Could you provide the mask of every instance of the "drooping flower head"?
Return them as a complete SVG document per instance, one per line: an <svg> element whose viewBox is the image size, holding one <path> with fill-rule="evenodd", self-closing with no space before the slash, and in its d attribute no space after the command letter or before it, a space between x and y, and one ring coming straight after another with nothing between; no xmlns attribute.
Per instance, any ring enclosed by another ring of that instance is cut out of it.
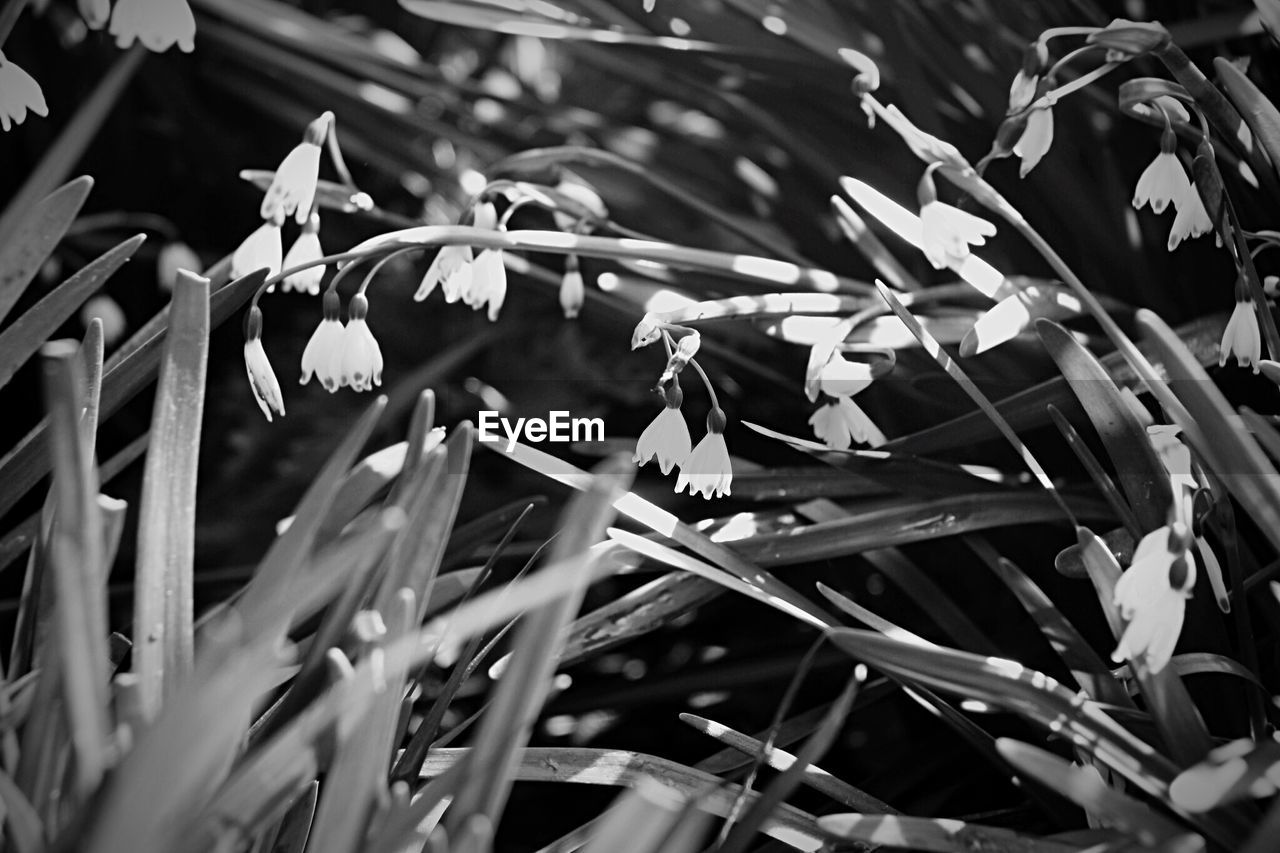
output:
<svg viewBox="0 0 1280 853"><path fill-rule="evenodd" d="M183 53L193 52L196 27L194 17L186 0L116 0L110 23L109 33L116 37L117 47L124 48L130 47L135 39L154 52L165 52L176 42Z"/></svg>
<svg viewBox="0 0 1280 853"><path fill-rule="evenodd" d="M363 294L358 293L350 299L349 318L344 331L341 358L339 365L339 384L357 391L371 390L375 385L381 385L383 358L378 344L367 324L368 300Z"/></svg>
<svg viewBox="0 0 1280 853"><path fill-rule="evenodd" d="M559 291L559 300L566 319L573 319L577 317L583 304L585 295L583 278L577 264L576 257L570 256L573 260L571 265L566 270L562 279Z"/></svg>
<svg viewBox="0 0 1280 853"><path fill-rule="evenodd" d="M1040 75L1045 69L1048 63L1048 45L1038 38L1027 45L1024 51L1022 65L1014 78L1010 87L1007 115L1012 115L1021 111L1029 105L1035 96L1037 89Z"/></svg>
<svg viewBox="0 0 1280 853"><path fill-rule="evenodd" d="M1160 672L1169 661L1183 626L1186 599L1190 597L1196 575L1195 559L1188 549L1191 541L1190 534L1182 524L1176 523L1155 530L1145 535L1136 548L1130 566L1121 576L1115 587L1114 602L1128 624L1111 659L1118 661L1143 659L1151 672Z"/></svg>
<svg viewBox="0 0 1280 853"><path fill-rule="evenodd" d="M318 234L320 226L320 218L318 213L313 212L304 225L300 234L286 254L282 263L282 271L315 262L324 256ZM282 284L282 292L295 291L312 295L319 295L320 285L326 269L325 265L315 265L284 277Z"/></svg>
<svg viewBox="0 0 1280 853"><path fill-rule="evenodd" d="M849 396L828 396L825 401L811 416L808 422L812 426L816 437L834 449L847 450L855 443L864 443L874 447L882 446L886 439L880 430L857 404Z"/></svg>
<svg viewBox="0 0 1280 853"><path fill-rule="evenodd" d="M263 198L260 208L260 215L265 219L284 218L292 214L298 224L306 223L311 213L317 186L322 144L330 130L334 117L332 112L327 111L308 125L302 142L295 146L279 165Z"/></svg>
<svg viewBox="0 0 1280 853"><path fill-rule="evenodd" d="M323 315L322 320L306 345L301 360L300 384L306 384L314 374L324 388L331 393L336 392L341 385L341 366L345 340L345 327L340 318L340 301L337 292L330 290L323 296Z"/></svg>
<svg viewBox="0 0 1280 853"><path fill-rule="evenodd" d="M641 466L656 458L661 471L665 476L676 466L683 466L691 451L692 444L690 434L681 410L683 395L678 380L672 382L663 392L665 404L663 409L640 435L632 460Z"/></svg>
<svg viewBox="0 0 1280 853"><path fill-rule="evenodd" d="M871 365L866 362L856 362L845 359L842 353L834 352L824 367L819 370L816 378L819 390L826 395L851 397L859 393L870 385L874 378Z"/></svg>
<svg viewBox="0 0 1280 853"><path fill-rule="evenodd" d="M631 342L632 351L654 343L661 337L662 329L657 320L650 314L646 313L637 324L633 331Z"/></svg>
<svg viewBox="0 0 1280 853"><path fill-rule="evenodd" d="M472 274L470 290L461 294L463 301L475 310L487 305L489 321L496 321L505 299L507 287L506 272L500 249L483 249L476 257L471 269ZM474 217L474 227L491 230L498 228L496 209L491 202L482 202L476 205Z"/></svg>
<svg viewBox="0 0 1280 853"><path fill-rule="evenodd" d="M230 274L232 278L238 278L259 269L266 268L269 276L277 275L281 270L282 259L281 220L270 220L263 223L242 242L232 256Z"/></svg>
<svg viewBox="0 0 1280 853"><path fill-rule="evenodd" d="M1052 104L1033 109L1028 116L1024 130L1012 149L1021 161L1019 173L1023 179L1037 165L1049 149L1052 143L1054 130Z"/></svg>
<svg viewBox="0 0 1280 853"><path fill-rule="evenodd" d="M720 408L713 408L707 417L707 433L681 465L674 492L680 493L688 487L690 495L701 493L705 499L729 495L732 478L732 466L723 434L727 420Z"/></svg>
<svg viewBox="0 0 1280 853"><path fill-rule="evenodd" d="M446 302L455 302L471 291L473 254L470 245L447 245L441 247L429 267L413 296L414 301L424 301L435 289L438 285L442 285Z"/></svg>
<svg viewBox="0 0 1280 853"><path fill-rule="evenodd" d="M1254 373L1259 372L1259 362L1261 358L1261 340L1254 300L1246 298L1242 300L1238 299L1224 332L1220 345L1219 366L1225 366L1229 358L1234 356L1241 367L1251 367Z"/></svg>
<svg viewBox="0 0 1280 853"><path fill-rule="evenodd" d="M1178 247L1184 239L1194 239L1213 231L1213 225L1195 183L1191 182L1181 202L1177 206L1177 212L1168 237L1167 246L1168 251L1172 251Z"/></svg>
<svg viewBox="0 0 1280 853"><path fill-rule="evenodd" d="M0 126L6 132L15 124L22 124L29 110L42 117L48 116L48 108L40 86L29 74L20 67L5 58L4 54L0 51Z"/></svg>
<svg viewBox="0 0 1280 853"><path fill-rule="evenodd" d="M1191 189L1190 181L1176 154L1176 135L1167 125L1161 136L1160 152L1146 168L1138 180L1132 202L1133 208L1138 209L1149 203L1152 211L1158 214L1162 213L1170 202L1181 204Z"/></svg>
<svg viewBox="0 0 1280 853"><path fill-rule="evenodd" d="M921 247L926 257L936 270L963 263L970 253L970 245L983 245L987 237L995 236L996 227L986 220L938 200L932 174L937 163L927 168L918 186L918 198L920 205L921 237Z"/></svg>
<svg viewBox="0 0 1280 853"><path fill-rule="evenodd" d="M250 386L260 409L269 422L273 420L272 415L273 410L284 416L285 412L281 389L261 342L262 322L262 314L260 309L255 305L250 308L245 321L245 333L244 358Z"/></svg>

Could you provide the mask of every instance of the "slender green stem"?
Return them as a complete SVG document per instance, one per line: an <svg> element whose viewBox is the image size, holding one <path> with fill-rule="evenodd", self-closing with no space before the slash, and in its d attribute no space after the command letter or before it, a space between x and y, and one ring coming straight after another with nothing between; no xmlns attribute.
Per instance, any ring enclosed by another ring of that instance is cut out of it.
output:
<svg viewBox="0 0 1280 853"><path fill-rule="evenodd" d="M707 375L695 358L691 358L690 363L696 370L708 392L710 402L713 410L723 411L718 404L718 399L715 391Z"/></svg>
<svg viewBox="0 0 1280 853"><path fill-rule="evenodd" d="M424 247L411 247L401 249L391 252L384 257L377 261L363 279L357 291L360 294L364 294L380 270L387 264L394 259L410 253L422 251Z"/></svg>
<svg viewBox="0 0 1280 853"><path fill-rule="evenodd" d="M1055 89L1048 92L1036 101L1032 106L1051 106L1058 100L1072 93L1085 87L1104 76L1124 63L1121 62L1108 62Z"/></svg>
<svg viewBox="0 0 1280 853"><path fill-rule="evenodd" d="M354 191L359 191L346 164L339 145L336 134L336 116L329 124L326 140L331 159L339 177L345 186Z"/></svg>

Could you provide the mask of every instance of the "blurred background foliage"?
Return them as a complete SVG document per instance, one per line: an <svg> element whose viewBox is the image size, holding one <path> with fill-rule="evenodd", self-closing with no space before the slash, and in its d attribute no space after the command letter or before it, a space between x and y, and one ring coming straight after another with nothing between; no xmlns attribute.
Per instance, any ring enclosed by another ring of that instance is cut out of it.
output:
<svg viewBox="0 0 1280 853"><path fill-rule="evenodd" d="M52 265L72 270L137 230L154 236L108 288L134 328L169 301L153 264L159 247L184 241L208 264L229 253L254 226L260 190L236 177L242 168L273 168L312 117L332 109L351 171L387 216L325 214L322 241L335 251L406 221L453 224L496 163L525 149L574 144L616 153L640 166L634 171L580 162L566 167L596 188L616 223L685 245L797 260L868 282L877 272L843 237L829 203L840 175L853 175L910 207L921 165L889 128L868 126L836 50L849 46L874 58L884 76L880 96L976 161L989 149L1027 42L1049 26L1158 17L1203 69L1214 56L1241 57L1262 91L1275 91L1277 47L1261 29L1252 3L1228 0L1021 2L1017 0L659 0L647 14L639 1L475 4L245 0L196 0L197 51L146 56L75 170L96 178L85 221L60 247ZM404 433L417 391L435 388L439 423L451 425L489 407L528 417L554 408L604 420L611 441L637 435L655 412L653 355L629 351L630 332L656 288L707 299L742 292L742 283L583 259L591 296L577 321L564 321L555 295L562 259L532 256L552 277L512 275L512 292L497 324L459 307L409 301L427 261L414 255L388 267L374 287L369 320L382 345L390 404L382 444ZM996 161L986 173L1098 293L1160 312L1172 325L1231 307L1231 261L1206 238L1166 252L1166 223L1129 206L1134 180L1157 149L1158 131L1120 115L1113 92L1124 75L1160 73L1145 59L1057 106L1053 150L1025 181L1010 161ZM632 748L692 764L714 750L676 715L690 710L749 733L766 728L813 635L799 624L741 598L723 598L672 625L567 670L574 687L551 701L534 742ZM228 322L212 336L198 507L197 605L208 607L244 581L253 562L365 400L293 383L297 358L319 315L318 299L293 294L267 298L265 343L285 387L289 416L269 425L260 418L243 377L238 324ZM960 816L1047 833L1081 820L1033 801L900 691L866 690L825 767L911 814ZM970 550L947 538L906 546L907 562L850 556L787 567L785 578L797 590L819 581L873 603L875 611L932 640L1005 653L1052 673L1061 667L1007 590ZM51 114L0 137L0 199L13 195L79 105L123 54L84 27L70 4L48 0L19 21L4 50L43 84ZM703 354L728 414L801 436L810 410L801 387L806 349L727 323L706 334ZM971 403L919 350L900 353L897 370L859 398L890 439L971 411ZM1003 553L1023 566L1100 650L1111 641L1090 587L1052 571L1054 556L1075 539L1064 525L1022 525L1012 516L989 535ZM613 792L586 786L558 794L551 814L538 784L520 784L502 827L515 849L534 849L596 813ZM711 503L670 495L670 481L642 470L635 490L691 520L777 507L783 524L794 503L740 463L733 499ZM1055 374L1034 335L965 362L965 369L994 400ZM475 457L459 521L525 496L547 493L548 482L488 453ZM0 431L10 445L38 420L36 367L29 365L5 391ZM852 668L845 654L822 650L794 705L799 710L832 700ZM728 440L736 459L787 469L811 464L799 453L733 425ZM1007 274L1048 276L1040 258L1006 228L981 253ZM102 425L102 458L146 430L152 404L146 393ZM1231 399L1273 413L1277 390L1267 380L1233 369L1218 376ZM1088 484L1049 424L1022 436L1070 485ZM1209 596L1199 592L1187 620L1208 651L1230 651ZM965 439L933 456L1018 469L1006 446ZM520 563L548 533L556 513L540 508L503 558ZM1202 704L1215 732L1243 733L1242 703ZM907 268L926 284L948 280L883 230L879 233ZM1203 674L1189 684L1198 697L1242 693L1239 679ZM865 483L845 488L864 510L901 496ZM615 598L640 580L618 577L590 590L588 607ZM128 624L128 574L114 578L113 623ZM665 183L720 211L732 229L660 190ZM1237 198L1245 222L1275 211L1275 199ZM983 721L992 733L1026 737L1026 724L1005 715ZM525 208L512 227L551 228L550 214ZM1274 637L1260 660L1264 682L1277 684ZM479 678L468 685L446 726L484 691ZM112 486L123 497L137 492L141 465ZM552 184L564 174L553 167L527 176ZM571 458L584 465L603 448L580 447ZM980 309L954 308L957 322L971 323ZM131 565L132 532L125 532L121 565ZM822 798L801 793L797 805L819 808ZM485 555L452 554L455 567ZM609 292L591 284L611 273Z"/></svg>

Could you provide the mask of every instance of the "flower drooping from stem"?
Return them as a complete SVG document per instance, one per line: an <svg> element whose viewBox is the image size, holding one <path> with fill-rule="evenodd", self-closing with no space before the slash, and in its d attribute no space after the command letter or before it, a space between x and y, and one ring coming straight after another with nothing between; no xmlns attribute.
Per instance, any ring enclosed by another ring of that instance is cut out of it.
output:
<svg viewBox="0 0 1280 853"><path fill-rule="evenodd" d="M286 254L282 263L282 271L306 264L312 264L324 256L318 234L320 226L319 213L313 212L302 228L301 232ZM325 265L313 265L287 276L282 281L282 292L295 291L312 295L319 295L320 285L326 269Z"/></svg>
<svg viewBox="0 0 1280 853"><path fill-rule="evenodd" d="M47 104L39 84L23 69L5 58L4 54L0 51L0 128L7 132L14 124L22 124L29 111L43 117L48 115Z"/></svg>
<svg viewBox="0 0 1280 853"><path fill-rule="evenodd" d="M1142 659L1153 674L1162 670L1169 662L1183 625L1186 599L1190 597L1196 575L1195 557L1189 552L1190 536L1184 525L1177 523L1154 530L1145 535L1136 548L1130 567L1122 574L1115 587L1114 602L1128 624L1111 658L1118 661Z"/></svg>
<svg viewBox="0 0 1280 853"><path fill-rule="evenodd" d="M1186 193L1191 190L1190 181L1176 155L1176 135L1167 125L1161 136L1161 151L1146 168L1138 180L1132 202L1133 208L1138 209L1149 203L1153 212L1161 214L1171 201L1179 205L1184 202Z"/></svg>
<svg viewBox="0 0 1280 853"><path fill-rule="evenodd" d="M1242 299L1238 297L1234 309L1224 331L1220 346L1219 366L1225 366L1229 358L1234 356L1241 367L1251 367L1254 373L1259 372L1259 362L1261 358L1261 339L1254 301L1248 298Z"/></svg>
<svg viewBox="0 0 1280 853"><path fill-rule="evenodd" d="M371 390L375 385L381 385L381 376L383 368L383 358L378 344L367 324L368 301L364 294L358 293L350 300L347 323L343 335L342 351L339 369L339 384L357 391Z"/></svg>
<svg viewBox="0 0 1280 853"><path fill-rule="evenodd" d="M232 256L230 274L232 278L239 278L258 269L266 268L269 276L277 275L281 270L282 258L281 219L265 221L241 243Z"/></svg>
<svg viewBox="0 0 1280 853"><path fill-rule="evenodd" d="M323 297L323 315L322 320L306 345L301 360L300 384L306 384L314 374L323 387L331 393L336 392L341 385L341 366L345 337L345 328L340 318L340 301L336 291L328 290Z"/></svg>
<svg viewBox="0 0 1280 853"><path fill-rule="evenodd" d="M707 417L707 433L681 465L675 489L678 494L688 487L690 495L701 493L705 499L731 495L732 467L723 433L728 420L723 411L714 406Z"/></svg>
<svg viewBox="0 0 1280 853"><path fill-rule="evenodd" d="M663 409L640 435L632 460L642 466L655 458L663 475L669 474L674 466L683 466L691 451L692 444L690 434L681 410L683 394L677 379L661 392L665 403Z"/></svg>
<svg viewBox="0 0 1280 853"><path fill-rule="evenodd" d="M559 300L566 319L573 319L577 317L583 305L585 294L583 277L580 271L577 257L571 254L566 261L566 269L562 278L559 291Z"/></svg>
<svg viewBox="0 0 1280 853"><path fill-rule="evenodd" d="M938 163L927 168L918 186L918 199L920 204L921 238L921 247L926 257L934 268L939 270L965 262L970 253L970 245L983 245L987 237L995 236L996 227L986 220L938 200L932 174Z"/></svg>
<svg viewBox="0 0 1280 853"><path fill-rule="evenodd" d="M253 305L246 316L245 329L244 359L250 385L260 409L269 422L273 419L272 410L284 416L285 412L281 389L261 342L262 322L262 314L257 305Z"/></svg>
<svg viewBox="0 0 1280 853"><path fill-rule="evenodd" d="M316 191L322 146L330 130L334 117L332 112L326 111L309 125L304 134L304 138L280 163L264 196L260 208L260 214L263 219L282 219L292 214L298 224L306 223L311 213Z"/></svg>
<svg viewBox="0 0 1280 853"><path fill-rule="evenodd" d="M187 0L116 0L110 22L109 33L116 37L117 47L124 48L130 47L135 39L139 41L149 50L155 52L166 52L175 42L184 53L191 53L194 49L196 23Z"/></svg>

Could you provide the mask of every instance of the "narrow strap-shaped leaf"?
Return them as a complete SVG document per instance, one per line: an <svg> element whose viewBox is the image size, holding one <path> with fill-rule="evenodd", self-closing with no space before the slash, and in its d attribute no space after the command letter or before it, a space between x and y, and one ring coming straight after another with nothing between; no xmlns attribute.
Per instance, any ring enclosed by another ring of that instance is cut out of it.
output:
<svg viewBox="0 0 1280 853"><path fill-rule="evenodd" d="M1063 511L1064 515L1074 523L1074 516L1039 462L986 397L908 310L891 290L881 282L877 282L877 288L896 316L904 323L925 349L965 392L982 411L1016 452L1033 475Z"/></svg>
<svg viewBox="0 0 1280 853"><path fill-rule="evenodd" d="M837 646L880 670L1010 710L1064 737L1154 797L1167 798L1169 786L1177 772L1174 764L1124 729L1095 706L1047 676L1010 660L985 658L953 650L908 643L871 632L851 629L838 629L830 633ZM1243 838L1245 823L1238 814L1219 813L1210 815L1185 815L1205 832L1230 849Z"/></svg>
<svg viewBox="0 0 1280 853"><path fill-rule="evenodd" d="M32 200L15 199L0 220L0 302L0 322L6 317L71 225L93 186L93 179L83 175L56 190L27 210L15 211L18 204L30 204Z"/></svg>
<svg viewBox="0 0 1280 853"><path fill-rule="evenodd" d="M645 777L653 778L684 796L694 798L700 809L719 816L727 816L740 792L739 786L726 784L714 776L657 756L622 750L532 747L519 752L514 777L522 781L549 782L632 787ZM776 809L762 829L766 834L798 850L817 851L823 844L822 834L812 816L784 803ZM437 777L468 757L470 749L434 749L428 754L421 775L426 778ZM748 793L745 802L750 805L758 795Z"/></svg>
<svg viewBox="0 0 1280 853"><path fill-rule="evenodd" d="M1108 786L1097 772L1085 767L1076 766L1054 754L1035 746L1005 738L997 740L997 748L1020 773L1027 775L1071 800L1085 810L1091 818L1123 831L1145 847L1180 839L1188 834L1185 828L1154 811L1146 805ZM1178 849L1193 850L1193 846ZM1202 838L1199 845L1203 849Z"/></svg>
<svg viewBox="0 0 1280 853"><path fill-rule="evenodd" d="M56 140L46 151L34 170L29 174L0 217L0 246L12 244L11 238L35 204L64 180L89 146L148 52L139 44L132 49L122 52L109 71L102 76L91 94L82 101L71 118L62 128ZM12 307L10 302L5 309Z"/></svg>
<svg viewBox="0 0 1280 853"><path fill-rule="evenodd" d="M973 473L965 467L902 453L879 450L836 450L820 443L782 433L745 420L742 425L767 437L781 441L799 450L818 456L856 474L886 486L895 491L904 491L916 494L954 494L960 491L966 492L998 491L1004 488L1001 484Z"/></svg>
<svg viewBox="0 0 1280 853"><path fill-rule="evenodd" d="M682 722L749 757L763 756L765 762L773 769L782 772L795 765L796 757L777 746L767 749L764 741L747 736L714 721L689 713L683 713L679 715ZM830 774L818 767L811 765L805 769L802 780L803 784L828 796L845 806L861 812L873 813L898 814L897 810L869 794ZM828 706L818 722L827 717Z"/></svg>
<svg viewBox="0 0 1280 853"><path fill-rule="evenodd" d="M133 671L137 676L142 712L149 720L176 684L188 676L194 663L194 569L196 489L209 340L209 280L182 270L175 284L150 431L151 440L145 466L139 518L134 617Z"/></svg>
<svg viewBox="0 0 1280 853"><path fill-rule="evenodd" d="M1077 853L1077 846L1044 839L1040 839L1008 829L972 824L955 819L853 814L836 814L819 817L818 822L823 830L845 842L855 842L939 853L1003 853L1015 850L1030 853Z"/></svg>
<svg viewBox="0 0 1280 853"><path fill-rule="evenodd" d="M1277 472L1225 398L1197 361L1158 315L1144 309L1137 312L1136 321L1152 345L1169 377L1169 387L1186 408L1194 423L1179 424L1202 458L1206 459L1228 489L1245 508L1274 547L1280 550L1280 479Z"/></svg>
<svg viewBox="0 0 1280 853"><path fill-rule="evenodd" d="M628 488L634 467L621 457L612 457L601 464L582 493L571 499L563 514L563 528L552 547L550 563L579 563L582 581L555 600L528 613L519 624L513 643L514 652L480 725L469 760L470 768L446 817L446 828L452 835L460 826L460 818L480 814L495 822L503 811L520 757L549 690L565 637L565 629L581 605L592 560L588 549L602 539L605 528L614 515L617 491Z"/></svg>
<svg viewBox="0 0 1280 853"><path fill-rule="evenodd" d="M1019 601L1084 691L1093 699L1113 705L1133 707L1131 698L1090 645L1039 586L1014 563L999 555L985 538L970 535L965 541L1005 584Z"/></svg>
<svg viewBox="0 0 1280 853"><path fill-rule="evenodd" d="M607 532L609 537L632 551L681 570L686 571L737 592L818 628L827 628L832 624L815 614L799 609L788 601L772 595L728 573L697 559L681 553L659 543L618 528L610 528Z"/></svg>
<svg viewBox="0 0 1280 853"><path fill-rule="evenodd" d="M1183 808L1197 813L1205 812L1226 804L1256 797L1274 790L1275 784L1271 780L1280 769L1280 745L1273 740L1257 742L1241 739L1217 748L1203 761L1184 770L1172 783L1170 794L1174 802Z"/></svg>
<svg viewBox="0 0 1280 853"><path fill-rule="evenodd" d="M94 605L101 603L103 540L97 502L97 475L91 459L87 458L80 428L83 389L75 343L62 341L45 345L45 401L50 414L56 511L49 554L56 590L55 616L64 696L73 749L77 796L84 799L96 788L106 770L108 736L106 674L106 614Z"/></svg>
<svg viewBox="0 0 1280 853"><path fill-rule="evenodd" d="M1126 530L1135 541L1139 540L1143 534L1143 530L1131 507L1123 497L1107 472L1070 422L1054 405L1047 408L1055 426L1063 437L1081 465L1123 524Z"/></svg>
<svg viewBox="0 0 1280 853"><path fill-rule="evenodd" d="M1274 168L1280 169L1280 112L1269 98L1259 90L1243 71L1224 57L1216 57L1213 63L1219 79L1229 98L1262 147L1267 153Z"/></svg>
<svg viewBox="0 0 1280 853"><path fill-rule="evenodd" d="M770 815L801 783L811 765L825 755L835 740L850 711L866 672L865 667L858 666L835 701L831 705L819 728L806 740L793 761L760 795L734 827L719 849L725 853L743 853Z"/></svg>
<svg viewBox="0 0 1280 853"><path fill-rule="evenodd" d="M25 312L0 334L0 388L8 383L13 375L86 299L90 295L102 287L115 272L128 261L145 240L145 235L137 235L121 243L82 268Z"/></svg>
<svg viewBox="0 0 1280 853"><path fill-rule="evenodd" d="M293 523L273 543L259 565L256 574L244 590L236 607L246 638L254 638L270 631L282 631L292 608L296 578L333 501L336 489L375 427L386 404L386 397L378 396L348 432L314 480L298 504Z"/></svg>
<svg viewBox="0 0 1280 853"><path fill-rule="evenodd" d="M615 508L622 514L689 549L703 558L755 586L823 619L829 618L818 606L778 581L774 577L733 550L695 531L670 513L632 492L626 492L617 498ZM589 480L587 473L569 463L520 443L508 452L496 443L485 443L481 445L493 449L538 472L572 488L582 490Z"/></svg>
<svg viewBox="0 0 1280 853"><path fill-rule="evenodd" d="M964 446L994 437L997 430L982 412L973 412L953 418L945 422L890 441L886 448L922 454ZM1075 398L1063 377L1057 376L1006 397L995 404L997 409L1014 429L1025 430L1048 423L1047 404L1057 405L1065 411ZM1228 317L1222 313L1199 318L1177 327L1177 333L1202 365L1217 364L1219 343ZM1100 361L1120 387L1137 388L1137 378L1120 353L1113 351L1101 357ZM1150 344L1140 343L1138 349L1150 359L1152 353Z"/></svg>
<svg viewBox="0 0 1280 853"><path fill-rule="evenodd" d="M312 853L343 853L356 849L364 837L367 823L378 800L386 797L386 780L406 673L402 665L385 671L378 691L365 715L344 731L340 730L337 755L325 775L311 832L314 840L308 846ZM412 631L418 609L411 590L402 588L387 616L385 642L395 642ZM382 640L368 641L367 655L383 656Z"/></svg>
<svg viewBox="0 0 1280 853"><path fill-rule="evenodd" d="M375 599L375 606L380 609L389 605L401 588L408 588L414 593L418 608L417 621L424 615L435 578L441 564L466 483L474 432L470 422L462 422L445 443L442 457L446 464L429 469L419 467L418 483L406 486L406 495L412 496L412 503L406 507L409 521L388 552L379 591Z"/></svg>
<svg viewBox="0 0 1280 853"><path fill-rule="evenodd" d="M159 364L168 311L167 307L156 315L126 342L118 347L107 361L104 370L100 409L100 417L106 420L152 380ZM43 421L19 441L0 461L0 516L6 513L49 471L47 452L47 421ZM216 328L244 304L265 278L265 270L259 270L226 285L213 293L210 300L210 328Z"/></svg>
<svg viewBox="0 0 1280 853"><path fill-rule="evenodd" d="M1061 326L1048 320L1039 320L1036 325L1037 332L1097 431L1117 473L1118 480L1145 534L1165 524L1172 501L1169 479L1141 423L1103 366Z"/></svg>

